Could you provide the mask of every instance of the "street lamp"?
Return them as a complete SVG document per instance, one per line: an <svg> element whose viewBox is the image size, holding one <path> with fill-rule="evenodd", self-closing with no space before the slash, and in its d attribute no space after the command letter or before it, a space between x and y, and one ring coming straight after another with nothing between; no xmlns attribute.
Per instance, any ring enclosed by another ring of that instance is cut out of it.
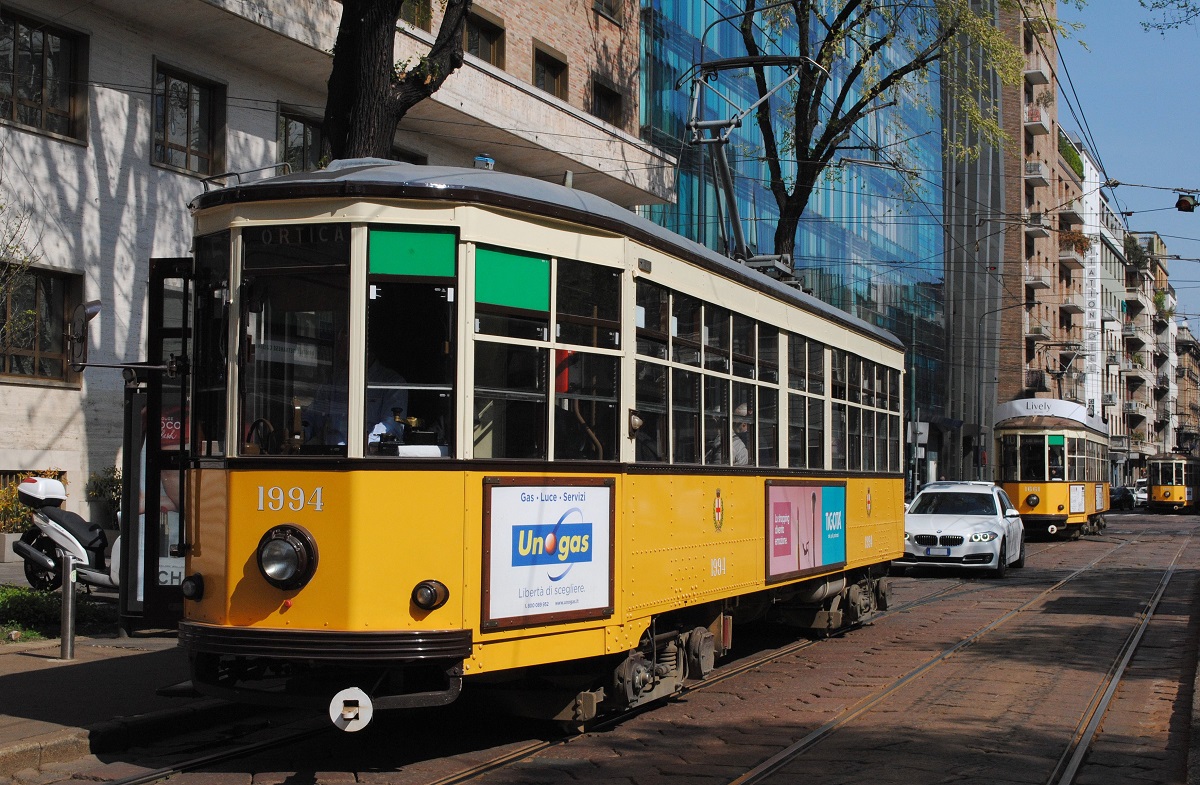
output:
<svg viewBox="0 0 1200 785"><path fill-rule="evenodd" d="M983 376L985 369L985 364L982 360L983 352L983 323L987 316L1010 309L1027 305L1023 300L1005 306L1001 306L984 312L978 317L976 336L977 385L976 408L976 425L978 429L977 442L975 452L975 479L983 480L982 472L983 440L984 429L983 422ZM998 358L996 366L998 370Z"/></svg>

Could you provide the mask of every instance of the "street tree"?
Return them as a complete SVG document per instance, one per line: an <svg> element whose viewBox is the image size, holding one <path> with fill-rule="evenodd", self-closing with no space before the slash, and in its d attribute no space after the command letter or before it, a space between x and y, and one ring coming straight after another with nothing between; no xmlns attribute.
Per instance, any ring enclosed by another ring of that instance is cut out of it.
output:
<svg viewBox="0 0 1200 785"><path fill-rule="evenodd" d="M0 335L0 350L10 346L31 348L37 316L35 305L34 278L29 274L30 267L40 261L39 242L32 235L31 222L32 212L14 201L4 192L2 179L0 179L0 318Z"/></svg>
<svg viewBox="0 0 1200 785"><path fill-rule="evenodd" d="M903 147L907 140L900 111L883 112L892 107L936 113L943 97L952 102L973 132L973 137L944 140L950 153L961 157L973 155L982 144L1003 144L1008 141L996 109L998 99L986 85L988 71L994 72L1005 85L1020 83L1023 52L996 26L996 5L962 0L903 0L897 3L879 3L872 0L785 0L739 0L741 38L750 59L782 52L799 55L795 80L756 108L755 119L763 147L757 153L766 164L769 188L780 212L773 245L776 254L792 254L799 222L814 192L842 152L852 148L861 153L864 147L881 163L905 172ZM777 65L757 63L748 67L759 98L764 98L782 79ZM981 62L985 68L954 68L953 78L944 79L941 94L931 88L931 75L939 63ZM893 142L886 143L863 128L870 122L892 126L882 135ZM910 178L919 179L922 173L909 171ZM1007 9L1012 0L998 0Z"/></svg>
<svg viewBox="0 0 1200 785"><path fill-rule="evenodd" d="M1185 26L1195 24L1200 17L1200 0L1139 0L1141 6L1151 12L1152 18L1142 23L1145 29L1164 32Z"/></svg>
<svg viewBox="0 0 1200 785"><path fill-rule="evenodd" d="M428 53L413 60L395 62L395 30L404 3L415 0L342 0L342 17L334 49L323 128L325 151L330 158L389 157L397 125L411 108L433 94L463 62L463 29L473 0L443 0L443 14L436 38Z"/></svg>

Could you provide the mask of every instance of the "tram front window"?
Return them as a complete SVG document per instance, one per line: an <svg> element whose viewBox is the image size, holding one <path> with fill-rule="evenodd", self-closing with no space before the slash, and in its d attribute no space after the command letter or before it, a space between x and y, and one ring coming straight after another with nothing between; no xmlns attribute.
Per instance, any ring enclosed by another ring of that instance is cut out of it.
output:
<svg viewBox="0 0 1200 785"><path fill-rule="evenodd" d="M280 454L347 455L348 395L349 229L340 225L257 227L244 231L245 269L241 294L242 333L239 360L240 393L239 426L243 455Z"/></svg>
<svg viewBox="0 0 1200 785"><path fill-rule="evenodd" d="M1046 468L1045 438L1041 436L1021 435L1020 440L1020 482L1042 482L1047 480Z"/></svg>

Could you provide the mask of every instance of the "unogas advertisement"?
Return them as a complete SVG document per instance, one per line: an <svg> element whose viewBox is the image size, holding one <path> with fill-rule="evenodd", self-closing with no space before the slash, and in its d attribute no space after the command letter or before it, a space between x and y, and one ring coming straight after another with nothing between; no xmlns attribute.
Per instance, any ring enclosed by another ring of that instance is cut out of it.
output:
<svg viewBox="0 0 1200 785"><path fill-rule="evenodd" d="M613 521L612 481L601 479L593 481L574 478L559 485L539 478L539 484L521 484L517 479L485 480L485 562L487 570L484 581L483 628L513 626L608 616L612 611L612 572L611 541Z"/></svg>
<svg viewBox="0 0 1200 785"><path fill-rule="evenodd" d="M771 481L767 486L766 555L767 581L777 581L822 568L838 566L846 561L845 531L846 513L846 492L844 484L827 484Z"/></svg>

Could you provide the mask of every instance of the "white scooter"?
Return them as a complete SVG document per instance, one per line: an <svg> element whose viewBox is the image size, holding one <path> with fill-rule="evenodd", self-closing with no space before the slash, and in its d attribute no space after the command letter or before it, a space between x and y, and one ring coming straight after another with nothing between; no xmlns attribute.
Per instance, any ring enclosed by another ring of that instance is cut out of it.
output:
<svg viewBox="0 0 1200 785"><path fill-rule="evenodd" d="M120 571L120 538L113 544L111 564L105 564L106 535L99 525L86 521L76 513L61 509L61 505L66 498L65 487L60 481L48 478L33 477L23 480L18 487L19 501L31 510L32 528L13 544L13 551L23 559L26 578L33 588L41 590L55 590L62 584L62 554L70 554L73 558L78 582L88 585L109 589L118 587Z"/></svg>

